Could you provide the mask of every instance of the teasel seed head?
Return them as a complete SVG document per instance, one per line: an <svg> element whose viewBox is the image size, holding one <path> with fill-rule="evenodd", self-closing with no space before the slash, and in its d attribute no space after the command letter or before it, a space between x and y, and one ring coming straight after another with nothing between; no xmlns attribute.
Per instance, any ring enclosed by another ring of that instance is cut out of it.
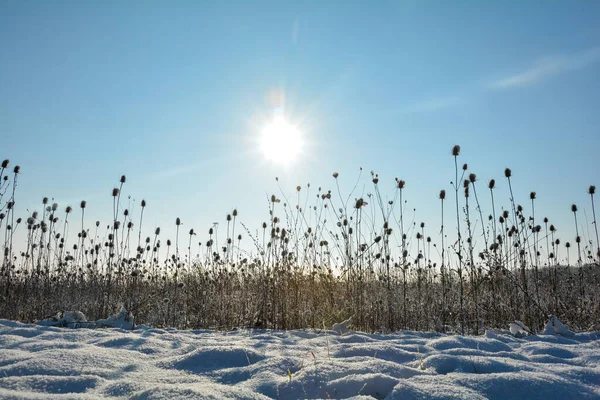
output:
<svg viewBox="0 0 600 400"><path fill-rule="evenodd" d="M58 203L53 203L52 206L52 211L56 211L58 208Z"/></svg>
<svg viewBox="0 0 600 400"><path fill-rule="evenodd" d="M472 173L470 174L469 175L469 180L472 184L473 183L476 181L476 174Z"/></svg>
<svg viewBox="0 0 600 400"><path fill-rule="evenodd" d="M145 200L143 199L141 202L141 206L142 208L146 207L146 203L147 204Z"/></svg>
<svg viewBox="0 0 600 400"><path fill-rule="evenodd" d="M1 165L1 166L3 169L8 167L8 166L10 162L8 159L4 159Z"/></svg>
<svg viewBox="0 0 600 400"><path fill-rule="evenodd" d="M404 180L398 180L397 183L397 185L399 189L403 189L405 187L406 183Z"/></svg>
<svg viewBox="0 0 600 400"><path fill-rule="evenodd" d="M119 194L119 189L117 188L113 188L112 193L112 197L117 197Z"/></svg>
<svg viewBox="0 0 600 400"><path fill-rule="evenodd" d="M512 174L512 172L510 168L506 168L504 172L506 178L510 178Z"/></svg>
<svg viewBox="0 0 600 400"><path fill-rule="evenodd" d="M536 192L531 192L530 194L530 198L531 200L535 200L536 198Z"/></svg>
<svg viewBox="0 0 600 400"><path fill-rule="evenodd" d="M18 174L20 171L20 166L18 165L16 165L13 170L14 174Z"/></svg>
<svg viewBox="0 0 600 400"><path fill-rule="evenodd" d="M594 185L590 185L588 190L588 194L592 195L595 194L596 187Z"/></svg>
<svg viewBox="0 0 600 400"><path fill-rule="evenodd" d="M549 221L550 220L546 217L544 217L543 221L546 225Z"/></svg>
<svg viewBox="0 0 600 400"><path fill-rule="evenodd" d="M180 226L181 225L181 221L179 217L177 217L176 220L176 226Z"/></svg>
<svg viewBox="0 0 600 400"><path fill-rule="evenodd" d="M572 212L575 213L576 213L578 209L576 204L572 204L571 209Z"/></svg>
<svg viewBox="0 0 600 400"><path fill-rule="evenodd" d="M72 209L72 208L71 206L67 206L65 210L66 214L67 214L71 213Z"/></svg>
<svg viewBox="0 0 600 400"><path fill-rule="evenodd" d="M80 204L80 208L83 209L85 209L87 204L85 200L82 200Z"/></svg>
<svg viewBox="0 0 600 400"><path fill-rule="evenodd" d="M189 234L190 236L195 235L194 229L192 229L194 228L190 229Z"/></svg>
<svg viewBox="0 0 600 400"><path fill-rule="evenodd" d="M465 171L468 169L468 165L466 162L464 165L463 163L462 170Z"/></svg>
<svg viewBox="0 0 600 400"><path fill-rule="evenodd" d="M459 145L454 145L452 149L452 154L455 158L456 157L460 154L461 149Z"/></svg>
<svg viewBox="0 0 600 400"><path fill-rule="evenodd" d="M171 246L171 241L169 238L167 241L167 246Z"/></svg>
<svg viewBox="0 0 600 400"><path fill-rule="evenodd" d="M232 218L231 214L227 214L226 219L228 222L232 220Z"/></svg>
<svg viewBox="0 0 600 400"><path fill-rule="evenodd" d="M444 200L446 197L446 191L444 190L440 190L439 197L439 199Z"/></svg>
<svg viewBox="0 0 600 400"><path fill-rule="evenodd" d="M122 175L120 179L120 183L122 184L126 182L126 176L124 175Z"/></svg>
<svg viewBox="0 0 600 400"><path fill-rule="evenodd" d="M234 209L232 212L233 217L237 217L238 213L237 209Z"/></svg>
<svg viewBox="0 0 600 400"><path fill-rule="evenodd" d="M465 189L468 188L471 182L470 180L466 179L465 179L463 183L463 186Z"/></svg>
<svg viewBox="0 0 600 400"><path fill-rule="evenodd" d="M155 235L159 235L160 233L160 227L157 227L155 230Z"/></svg>
<svg viewBox="0 0 600 400"><path fill-rule="evenodd" d="M488 187L490 189L494 189L495 187L495 179L491 179L489 182Z"/></svg>
<svg viewBox="0 0 600 400"><path fill-rule="evenodd" d="M337 179L339 175L338 172L334 172L333 175L334 178Z"/></svg>
<svg viewBox="0 0 600 400"><path fill-rule="evenodd" d="M48 201L49 201L48 197L44 197L42 203L44 204L42 205L47 205Z"/></svg>

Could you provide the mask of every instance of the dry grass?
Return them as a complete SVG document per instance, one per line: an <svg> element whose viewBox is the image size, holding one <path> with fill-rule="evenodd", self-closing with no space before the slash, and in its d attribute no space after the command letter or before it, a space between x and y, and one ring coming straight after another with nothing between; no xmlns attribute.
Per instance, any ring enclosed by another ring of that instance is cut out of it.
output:
<svg viewBox="0 0 600 400"><path fill-rule="evenodd" d="M343 196L338 185L339 174L333 173L336 192L318 190L316 198L309 187L297 187L297 199L269 198L269 220L254 232L239 222L237 209L226 216L226 238L219 243L211 227L205 242L196 243L196 231L180 232L181 219L176 217L176 241L162 240L159 227L143 240L144 199L137 219L121 206L120 197L127 178L123 175L112 193L113 215L103 230L99 222L90 227L85 225L86 201L80 203L81 227L75 234L68 230L77 211L43 201L43 209L23 219L15 216L15 196L20 169L4 162L0 170L0 238L3 250L0 284L0 318L33 321L62 310L77 309L92 318L102 318L123 305L137 316L137 321L159 327L231 329L238 326L282 329L317 328L352 317L353 328L366 331L406 329L450 331L478 334L488 327L505 327L508 321L521 320L537 331L551 313L574 328L588 329L600 319L600 272L598 242L582 243L577 223L577 205L572 207L577 233L577 261L570 266L570 242L563 245L546 217L541 227L535 214L536 193L530 193L531 215L527 215L512 195L512 170L504 171L510 190L509 207L496 216L495 180L489 181L490 200L489 217L485 218L477 191L478 181L465 164L459 169L460 146L452 149L455 164L454 181L457 240L443 240L449 231L444 226L445 191L440 191L441 229L430 229L438 236L429 236L425 224L406 223L403 197L406 182L396 178L396 193L386 202L380 192L378 174L370 173L374 191L365 198L354 198L353 192ZM13 243L16 229L27 229L27 243ZM594 203L595 186L588 190L596 226ZM485 243L480 249L473 243Z"/></svg>

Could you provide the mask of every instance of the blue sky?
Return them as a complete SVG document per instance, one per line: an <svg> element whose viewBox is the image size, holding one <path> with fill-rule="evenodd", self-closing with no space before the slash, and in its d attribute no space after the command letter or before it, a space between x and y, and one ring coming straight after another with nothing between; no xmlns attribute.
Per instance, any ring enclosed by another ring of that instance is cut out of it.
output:
<svg viewBox="0 0 600 400"><path fill-rule="evenodd" d="M598 185L600 75L600 3L585 1L563 2L427 2L405 1L375 2L35 2L3 1L0 5L0 155L23 167L16 202L19 211L40 209L42 196L54 197L63 206L87 199L90 218L110 222L112 205L110 194L122 173L129 177L123 194L148 201L146 226L160 226L168 232L176 217L202 233L236 207L251 228L267 218L266 194L277 193L276 175L285 194L293 194L297 184L332 188L335 170L345 191L353 187L360 166L365 169L359 193L372 191L368 171L380 173L382 191L393 196L394 177L406 180L408 207L417 207L417 220L439 228L437 193L449 189L454 175L451 145L460 144L463 150L460 158L483 182L495 177L498 182L498 207L509 205L503 169L512 168L516 201L528 205L529 191L537 191L537 216L549 216L567 241L572 232L570 205L574 202L591 212L586 191L590 184ZM272 90L285 92L285 116L304 132L306 144L300 157L286 168L266 161L255 140L265 120L275 113L267 99Z"/></svg>

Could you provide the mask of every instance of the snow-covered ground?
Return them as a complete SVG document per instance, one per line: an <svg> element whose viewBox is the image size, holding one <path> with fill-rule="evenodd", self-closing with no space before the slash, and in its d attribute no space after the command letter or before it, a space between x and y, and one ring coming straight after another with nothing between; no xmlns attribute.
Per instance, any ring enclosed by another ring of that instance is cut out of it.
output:
<svg viewBox="0 0 600 400"><path fill-rule="evenodd" d="M404 332L386 335L350 332L340 335L333 331L283 331L239 330L232 332L163 330L140 327L134 331L117 329L71 329L36 325L0 320L0 399L78 399L95 398L174 399L180 398L249 399L349 398L360 399L440 399L453 398L476 399L563 399L600 398L600 332L572 334L563 330L547 335L515 337L508 331L488 331L483 337L467 337L417 332Z"/></svg>

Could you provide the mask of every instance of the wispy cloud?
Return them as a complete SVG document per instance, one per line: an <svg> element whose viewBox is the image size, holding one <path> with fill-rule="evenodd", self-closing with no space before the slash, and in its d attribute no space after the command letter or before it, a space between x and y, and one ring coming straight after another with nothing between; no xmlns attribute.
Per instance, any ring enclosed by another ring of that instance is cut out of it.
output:
<svg viewBox="0 0 600 400"><path fill-rule="evenodd" d="M542 59L532 67L524 71L497 80L492 82L489 87L493 89L507 89L532 85L565 72L579 70L584 68L596 62L600 61L600 47L596 47L578 53L558 55Z"/></svg>
<svg viewBox="0 0 600 400"><path fill-rule="evenodd" d="M462 98L455 96L445 97L434 98L423 101L418 102L402 109L401 108L401 112L406 113L418 113L438 111L456 106L463 102Z"/></svg>

